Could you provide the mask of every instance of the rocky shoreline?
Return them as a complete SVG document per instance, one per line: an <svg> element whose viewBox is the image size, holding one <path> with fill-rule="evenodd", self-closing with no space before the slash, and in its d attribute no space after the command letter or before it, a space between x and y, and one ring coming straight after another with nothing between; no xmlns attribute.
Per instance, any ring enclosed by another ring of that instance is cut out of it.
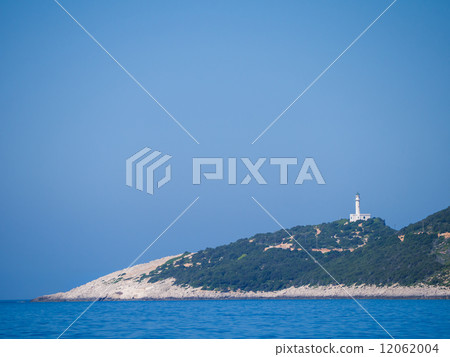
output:
<svg viewBox="0 0 450 357"><path fill-rule="evenodd" d="M219 300L242 299L347 299L351 298L366 299L450 299L450 288L446 287L421 284L416 286L403 286L395 285L382 287L367 285L340 286L336 285L292 287L276 291L259 291L255 292L231 291L226 292L206 290L189 286L174 285L174 279L168 279L154 283L148 283L144 276L168 260L178 256L170 256L156 260L112 273L66 292L42 296L32 300L34 302L90 301L100 300L105 301L139 301L162 300Z"/></svg>
<svg viewBox="0 0 450 357"><path fill-rule="evenodd" d="M391 294L383 295L379 294L375 295L365 295L339 296L335 295L331 296L299 295L291 296L280 295L270 296L271 297L255 295L249 296L223 296L205 297L201 296L187 297L156 297L124 299L110 297L97 299L98 298L60 298L50 295L46 295L30 300L33 302L90 302L98 300L99 301L153 301L191 301L214 300L315 300L338 299L352 299L352 298L360 300L365 299L407 300L443 300L450 299L450 294L428 295L409 295Z"/></svg>

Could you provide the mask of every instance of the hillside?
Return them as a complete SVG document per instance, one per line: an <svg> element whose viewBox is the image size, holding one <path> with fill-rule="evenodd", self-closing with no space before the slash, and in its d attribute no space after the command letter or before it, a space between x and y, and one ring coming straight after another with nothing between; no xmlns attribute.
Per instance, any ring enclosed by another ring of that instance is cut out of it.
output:
<svg viewBox="0 0 450 357"><path fill-rule="evenodd" d="M415 229L418 223L406 227L399 232L385 225L384 221L378 218L351 223L345 219L333 222L310 226L297 226L288 230L299 244L298 244L282 230L272 233L259 234L247 239L241 239L233 243L212 249L206 249L194 254L185 253L179 258L167 262L156 270L144 276L150 283L173 277L178 285L186 284L206 289L256 291L271 291L306 285L326 285L335 283L331 277L324 272L299 245L305 249L342 284L348 285L357 284L391 285L396 284L408 286L423 282L448 286L449 256L449 237L450 207L425 219L427 228L424 232Z"/></svg>
<svg viewBox="0 0 450 357"><path fill-rule="evenodd" d="M214 248L208 248L195 253L188 252L117 272L67 292L41 297L37 301L72 300L92 300L98 297L115 300L126 299L260 297L343 297L342 292L333 280L305 251L306 250L340 283L352 288L352 293L358 296L450 296L450 207L397 231L388 227L381 218L373 218L367 221L350 222L345 219L316 225L298 226L289 229L291 238L282 230L272 233L262 233L225 245Z"/></svg>

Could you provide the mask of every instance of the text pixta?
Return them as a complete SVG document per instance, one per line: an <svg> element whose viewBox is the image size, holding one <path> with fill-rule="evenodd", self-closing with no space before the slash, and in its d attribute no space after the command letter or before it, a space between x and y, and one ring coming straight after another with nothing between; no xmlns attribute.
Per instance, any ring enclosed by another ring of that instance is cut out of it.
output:
<svg viewBox="0 0 450 357"><path fill-rule="evenodd" d="M193 184L198 185L202 183L202 178L208 180L226 180L228 184L235 185L239 183L243 185L247 185L253 180L258 184L265 185L267 182L260 171L263 165L268 161L269 165L279 172L279 184L288 185L288 172L289 168L298 170L294 184L300 185L309 180L314 181L322 186L325 182L317 165L313 158L305 158L300 168L298 166L298 158L259 158L253 162L248 158L209 158L193 158ZM238 165L246 171L238 181ZM224 165L226 165L227 171L227 179L224 178Z"/></svg>

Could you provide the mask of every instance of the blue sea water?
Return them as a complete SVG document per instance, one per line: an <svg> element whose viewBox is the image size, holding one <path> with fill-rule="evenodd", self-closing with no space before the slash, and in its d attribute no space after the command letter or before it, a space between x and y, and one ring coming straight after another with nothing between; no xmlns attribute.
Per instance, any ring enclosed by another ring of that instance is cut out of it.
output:
<svg viewBox="0 0 450 357"><path fill-rule="evenodd" d="M370 318L353 300L338 300L246 300L212 301L159 301L137 302L97 302L64 334L63 338L298 338L390 338L380 326ZM360 300L361 304L371 313L386 330L396 338L450 338L450 300L380 300ZM0 306L0 338L56 338L90 303L84 302L32 303L27 301L1 301Z"/></svg>

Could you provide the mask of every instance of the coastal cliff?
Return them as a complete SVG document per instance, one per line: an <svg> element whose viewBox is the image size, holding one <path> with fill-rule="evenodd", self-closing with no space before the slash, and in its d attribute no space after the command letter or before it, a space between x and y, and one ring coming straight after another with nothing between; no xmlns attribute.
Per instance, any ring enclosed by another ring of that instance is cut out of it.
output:
<svg viewBox="0 0 450 357"><path fill-rule="evenodd" d="M156 260L114 272L69 291L38 297L32 301L152 300L189 299L299 298L450 298L450 207L397 231L387 226L381 218L374 218L364 221L350 222L345 219L317 225L299 226L289 229L290 237L283 231L255 235L220 247L210 248L194 253L185 253Z"/></svg>
<svg viewBox="0 0 450 357"><path fill-rule="evenodd" d="M67 292L41 296L32 301L38 302L83 301L105 300L110 301L150 300L184 300L207 299L251 299L260 298L273 299L278 298L282 299L297 298L313 299L328 298L374 298L395 298L450 299L450 287L434 286L421 284L416 286L401 286L397 285L382 287L371 285L347 286L343 288L337 285L292 287L276 291L248 291L230 291L226 292L206 290L189 286L180 286L175 284L175 279L171 278L153 283L147 283L147 281L140 281L141 272L147 272L168 260L175 257L166 257L147 263L135 266L126 272L121 270L95 280Z"/></svg>

